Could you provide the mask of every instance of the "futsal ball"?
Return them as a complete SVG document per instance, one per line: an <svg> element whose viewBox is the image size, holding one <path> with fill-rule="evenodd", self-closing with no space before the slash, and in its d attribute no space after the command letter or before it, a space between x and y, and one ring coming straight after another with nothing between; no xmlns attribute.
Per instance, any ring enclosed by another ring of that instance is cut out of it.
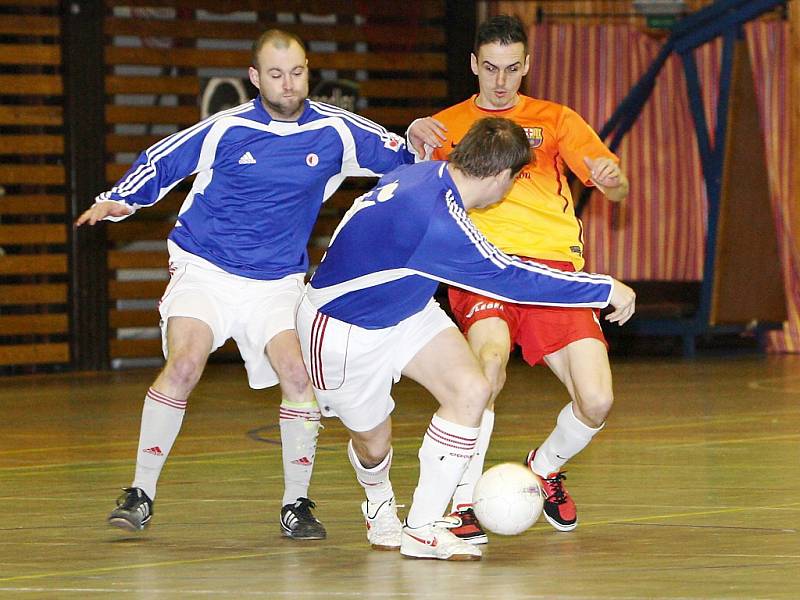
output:
<svg viewBox="0 0 800 600"><path fill-rule="evenodd" d="M482 527L494 533L504 535L514 535L524 532L536 522L542 511L544 496L537 478L530 469L523 465L511 463L504 463L492 467L484 472L476 484L473 497L473 509Z"/></svg>

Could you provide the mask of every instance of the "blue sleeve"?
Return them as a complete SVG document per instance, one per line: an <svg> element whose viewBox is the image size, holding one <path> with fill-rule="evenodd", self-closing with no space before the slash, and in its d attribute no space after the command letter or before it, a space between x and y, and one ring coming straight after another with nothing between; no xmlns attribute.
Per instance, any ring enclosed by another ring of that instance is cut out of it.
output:
<svg viewBox="0 0 800 600"><path fill-rule="evenodd" d="M214 123L208 120L181 131L175 133L156 143L143 152L139 156L122 178L108 191L102 193L96 197L95 202L114 201L124 203L136 210L141 207L153 205L183 179L205 168L210 168L213 157L209 158L207 165L201 163L201 148L206 137Z"/></svg>
<svg viewBox="0 0 800 600"><path fill-rule="evenodd" d="M418 248L407 265L418 273L448 284L508 302L570 307L590 307L601 308L608 305L613 284L609 276L581 272L571 273L553 269L541 264L525 262L504 253L486 239L478 230L461 207L451 199L440 203Z"/></svg>
<svg viewBox="0 0 800 600"><path fill-rule="evenodd" d="M347 117L343 119L353 137L355 144L355 164L344 164L344 172L349 175L363 175L365 169L378 176L385 174L404 164L413 164L415 160L414 155L407 149L405 140L400 136L388 131L380 125L358 115L348 113Z"/></svg>

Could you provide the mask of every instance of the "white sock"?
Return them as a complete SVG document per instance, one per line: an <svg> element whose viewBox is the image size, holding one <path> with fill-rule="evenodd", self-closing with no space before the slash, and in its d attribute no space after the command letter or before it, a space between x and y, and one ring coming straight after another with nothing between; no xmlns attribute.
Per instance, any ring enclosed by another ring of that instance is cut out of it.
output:
<svg viewBox="0 0 800 600"><path fill-rule="evenodd" d="M159 392L151 387L146 394L142 415L135 473L134 480L131 486L140 488L148 495L151 500L155 500L157 483L162 468L179 433L187 404L187 400L177 400Z"/></svg>
<svg viewBox="0 0 800 600"><path fill-rule="evenodd" d="M453 495L452 512L459 510L459 506L472 504L473 500L473 494L475 485L483 472L485 456L488 449L494 425L495 415L493 411L486 409L483 414L475 452L470 460L462 478Z"/></svg>
<svg viewBox="0 0 800 600"><path fill-rule="evenodd" d="M446 421L435 414L424 437L418 454L420 462L420 473L418 485L413 495L413 501L406 521L409 527L420 527L436 521L442 517L457 484L460 480L475 449L480 428L460 425Z"/></svg>
<svg viewBox="0 0 800 600"><path fill-rule="evenodd" d="M552 473L559 471L566 462L585 448L596 434L603 428L605 424L597 428L591 428L580 421L575 415L570 401L558 415L556 427L541 446L537 449L536 454L531 466L533 471L538 475L544 477Z"/></svg>
<svg viewBox="0 0 800 600"><path fill-rule="evenodd" d="M321 414L315 401L299 402L291 402L283 398L280 407L280 425L284 479L284 492L282 504L294 504L298 497L308 497L308 490L313 469Z"/></svg>
<svg viewBox="0 0 800 600"><path fill-rule="evenodd" d="M352 446L352 439L348 444L348 455L351 464L355 470L357 479L364 489L369 503L380 503L394 498L393 488L389 478L389 474L393 455L393 450L391 447L386 457L377 465L371 468L367 468L362 465Z"/></svg>

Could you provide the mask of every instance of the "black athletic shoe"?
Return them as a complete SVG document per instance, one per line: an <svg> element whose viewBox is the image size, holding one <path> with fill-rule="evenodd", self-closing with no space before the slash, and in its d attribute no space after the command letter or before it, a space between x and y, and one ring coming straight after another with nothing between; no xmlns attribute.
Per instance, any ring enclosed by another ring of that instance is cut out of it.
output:
<svg viewBox="0 0 800 600"><path fill-rule="evenodd" d="M566 532L574 530L577 526L577 511L575 502L562 483L567 478L563 471L556 471L543 477L535 473L540 480L540 486L545 496L543 507L543 513L547 521L557 530ZM525 464L533 470L531 466L538 448L529 452Z"/></svg>
<svg viewBox="0 0 800 600"><path fill-rule="evenodd" d="M459 505L457 511L450 513L449 517L460 520L460 524L450 529L455 536L473 545L488 544L488 536L482 528L477 518L471 505Z"/></svg>
<svg viewBox="0 0 800 600"><path fill-rule="evenodd" d="M301 497L296 500L293 504L284 505L281 510L280 524L283 535L290 538L300 540L305 540L322 539L326 538L326 530L319 520L312 514L311 509L316 507L315 503L309 499Z"/></svg>
<svg viewBox="0 0 800 600"><path fill-rule="evenodd" d="M141 488L123 488L124 493L117 499L117 508L112 511L107 520L109 524L124 529L131 531L141 531L148 525L153 513L153 502Z"/></svg>

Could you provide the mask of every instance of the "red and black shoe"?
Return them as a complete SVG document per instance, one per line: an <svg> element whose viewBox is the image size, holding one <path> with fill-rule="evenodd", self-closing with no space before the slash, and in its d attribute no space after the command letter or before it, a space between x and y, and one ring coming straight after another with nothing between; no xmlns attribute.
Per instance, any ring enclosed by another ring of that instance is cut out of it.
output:
<svg viewBox="0 0 800 600"><path fill-rule="evenodd" d="M470 544L474 545L487 544L489 539L483 529L482 529L471 505L467 504L458 504L457 510L448 515L450 518L459 520L460 524L449 529L451 533Z"/></svg>
<svg viewBox="0 0 800 600"><path fill-rule="evenodd" d="M576 505L562 483L566 478L565 472L558 471L549 474L545 477L538 475L545 498L543 506L543 512L546 519L554 528L560 531L571 531L577 527L577 516ZM528 455L526 461L527 466L533 470L531 466L537 450L532 450Z"/></svg>

